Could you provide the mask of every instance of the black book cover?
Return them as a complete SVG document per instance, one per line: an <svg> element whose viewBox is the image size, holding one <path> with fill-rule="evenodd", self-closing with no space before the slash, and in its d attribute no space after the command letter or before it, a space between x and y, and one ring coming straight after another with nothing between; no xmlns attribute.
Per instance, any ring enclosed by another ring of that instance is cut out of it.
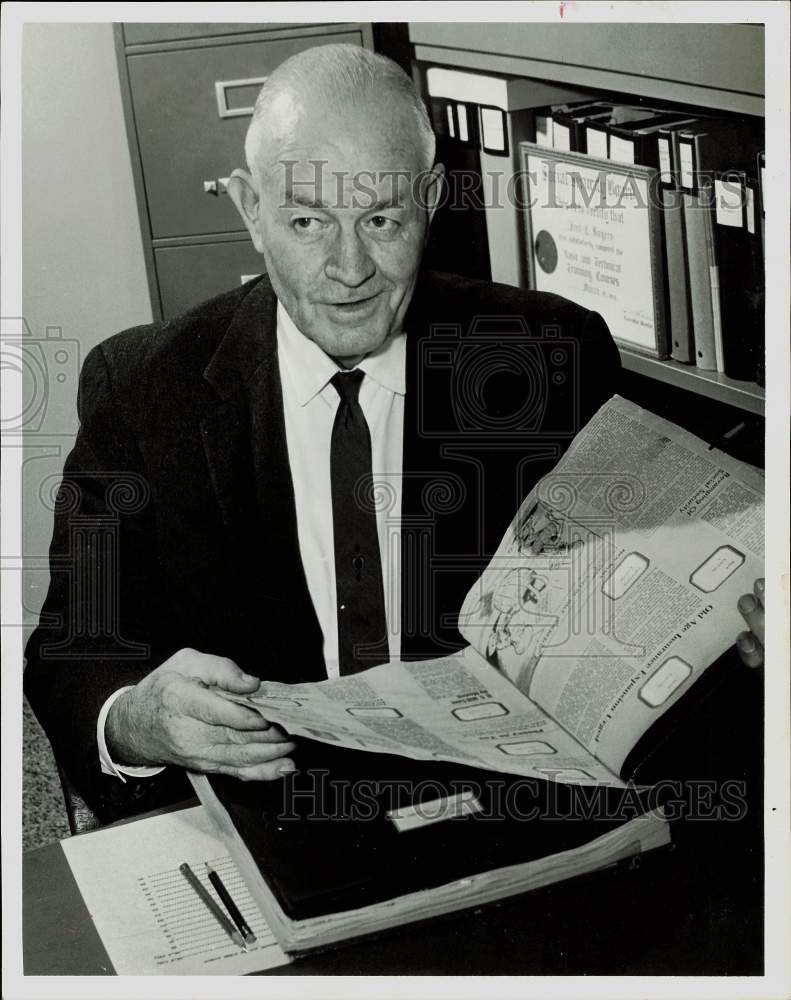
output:
<svg viewBox="0 0 791 1000"><path fill-rule="evenodd" d="M657 803L650 801L650 792L601 787L584 787L517 777L444 763L420 762L406 758L349 750L301 739L295 757L299 773L277 783L245 783L223 776L210 777L212 788L229 814L287 918L301 920L378 903L414 891L434 888L478 873L538 859L581 846L639 816ZM422 804L427 814L436 798L473 793L482 810L400 832L387 814L391 809Z"/></svg>

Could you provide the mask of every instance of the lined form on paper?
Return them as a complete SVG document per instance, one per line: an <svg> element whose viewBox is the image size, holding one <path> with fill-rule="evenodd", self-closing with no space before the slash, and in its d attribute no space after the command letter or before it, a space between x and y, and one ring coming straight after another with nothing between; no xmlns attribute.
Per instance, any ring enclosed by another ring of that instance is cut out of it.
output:
<svg viewBox="0 0 791 1000"><path fill-rule="evenodd" d="M201 806L109 828L64 840L61 845L97 930L118 975L143 975L245 974L287 964L289 958L282 952L232 860L228 857ZM202 883L214 895L205 870L206 861L217 871L257 939L244 950L235 945L180 872L179 865L186 860Z"/></svg>

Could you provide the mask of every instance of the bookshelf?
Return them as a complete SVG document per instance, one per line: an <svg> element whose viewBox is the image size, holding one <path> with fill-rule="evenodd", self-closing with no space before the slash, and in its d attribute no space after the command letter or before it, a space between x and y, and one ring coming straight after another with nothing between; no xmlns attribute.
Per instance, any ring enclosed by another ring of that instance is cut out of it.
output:
<svg viewBox="0 0 791 1000"><path fill-rule="evenodd" d="M703 370L671 360L661 360L641 354L624 347L619 347L624 369L652 378L656 380L738 408L760 416L764 414L765 390L752 382L734 380L721 373Z"/></svg>
<svg viewBox="0 0 791 1000"><path fill-rule="evenodd" d="M703 24L615 24L441 23L409 23L409 33L417 60L512 75L594 89L626 93L653 99L751 115L764 115L764 42L763 25Z"/></svg>
<svg viewBox="0 0 791 1000"><path fill-rule="evenodd" d="M525 78L523 83L543 87L550 83L605 95L616 93L680 106L761 117L764 113L764 25L730 24L609 24L451 23L409 23L409 36L416 62ZM763 387L670 360L661 360L621 347L624 370L694 394L702 401L712 400L760 417L764 414L765 394Z"/></svg>

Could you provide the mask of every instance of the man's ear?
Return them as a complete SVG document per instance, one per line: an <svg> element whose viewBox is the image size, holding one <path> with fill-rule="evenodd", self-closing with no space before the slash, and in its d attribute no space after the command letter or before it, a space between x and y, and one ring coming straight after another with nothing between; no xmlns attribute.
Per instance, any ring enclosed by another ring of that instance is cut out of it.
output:
<svg viewBox="0 0 791 1000"><path fill-rule="evenodd" d="M237 169L232 172L227 185L227 191L244 223L258 252L263 254L263 241L259 225L260 201L254 179L248 171Z"/></svg>
<svg viewBox="0 0 791 1000"><path fill-rule="evenodd" d="M440 203L445 190L445 167L438 162L426 176L425 185L422 194L422 203L426 207L429 226Z"/></svg>

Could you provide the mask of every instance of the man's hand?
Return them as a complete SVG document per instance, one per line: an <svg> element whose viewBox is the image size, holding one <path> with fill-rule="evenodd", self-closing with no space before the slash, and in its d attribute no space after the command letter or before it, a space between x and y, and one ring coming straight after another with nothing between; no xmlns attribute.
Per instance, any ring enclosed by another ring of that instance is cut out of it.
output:
<svg viewBox="0 0 791 1000"><path fill-rule="evenodd" d="M740 633L737 639L737 648L743 662L750 667L761 667L764 662L764 600L765 580L761 578L755 581L753 594L747 594L740 596L737 607L751 631Z"/></svg>
<svg viewBox="0 0 791 1000"><path fill-rule="evenodd" d="M293 762L287 756L296 746L280 728L267 722L255 711L227 700L215 688L242 695L256 691L258 679L246 674L231 660L187 649L179 651L130 690L121 695L111 707L106 724L107 745L114 760L127 765L154 765L173 764L195 771L227 774L246 780L272 780L295 769Z"/></svg>

